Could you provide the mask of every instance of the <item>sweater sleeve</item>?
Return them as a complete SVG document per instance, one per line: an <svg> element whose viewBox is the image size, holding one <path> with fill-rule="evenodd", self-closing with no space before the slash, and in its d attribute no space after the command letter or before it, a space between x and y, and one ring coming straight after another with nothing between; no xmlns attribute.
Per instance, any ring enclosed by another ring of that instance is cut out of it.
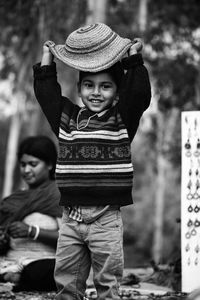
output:
<svg viewBox="0 0 200 300"><path fill-rule="evenodd" d="M143 59L141 54L136 54L129 57L124 58L122 61L122 65L125 70L127 70L123 81L122 87L119 94L119 107L120 113L125 124L127 128L130 139L132 141L135 135L138 128L140 119L144 111L149 107L151 98L151 89L148 72L145 66L144 67Z"/></svg>
<svg viewBox="0 0 200 300"><path fill-rule="evenodd" d="M42 110L46 117L52 129L56 136L58 136L60 123L61 114L64 106L69 106L69 110L72 105L73 105L70 100L62 96L61 92L61 88L57 80L56 64L54 62L50 65L44 66L40 66L40 63L33 66L34 82L34 90L36 98L40 105Z"/></svg>

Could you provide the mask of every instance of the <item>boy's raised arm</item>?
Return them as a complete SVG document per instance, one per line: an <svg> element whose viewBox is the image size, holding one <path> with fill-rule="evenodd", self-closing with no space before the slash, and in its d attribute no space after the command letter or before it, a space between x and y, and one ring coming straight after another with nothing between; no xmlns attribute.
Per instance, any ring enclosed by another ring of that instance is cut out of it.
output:
<svg viewBox="0 0 200 300"><path fill-rule="evenodd" d="M48 46L44 44L43 47L43 52L41 62L41 66L47 65L51 65L53 61L53 56L51 52L50 51Z"/></svg>
<svg viewBox="0 0 200 300"><path fill-rule="evenodd" d="M120 93L120 99L119 104L120 108L120 112L124 122L127 128L131 142L134 137L138 128L140 119L143 113L148 107L150 105L151 93L151 89L148 72L144 64L142 56L140 52L142 48L141 42L136 39L136 43L130 48L128 57L123 58L122 62L123 68L128 71L126 72Z"/></svg>
<svg viewBox="0 0 200 300"><path fill-rule="evenodd" d="M66 99L62 96L61 92L61 88L57 81L56 65L53 61L53 56L50 51L48 47L44 45L43 48L43 53L41 61L41 65L40 63L33 66L34 76L34 89L35 95L41 107L41 108L45 115L54 133L58 136L61 114L64 103Z"/></svg>

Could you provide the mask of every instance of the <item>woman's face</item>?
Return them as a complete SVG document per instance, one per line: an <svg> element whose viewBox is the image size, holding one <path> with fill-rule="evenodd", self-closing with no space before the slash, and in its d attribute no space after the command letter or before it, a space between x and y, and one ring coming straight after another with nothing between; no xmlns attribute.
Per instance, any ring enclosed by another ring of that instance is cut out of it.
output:
<svg viewBox="0 0 200 300"><path fill-rule="evenodd" d="M49 173L52 168L52 166L47 164L47 163L40 159L36 157L27 154L23 154L23 155L20 160L20 172L23 179L28 185L30 187L36 187L40 185L46 181L49 180Z"/></svg>

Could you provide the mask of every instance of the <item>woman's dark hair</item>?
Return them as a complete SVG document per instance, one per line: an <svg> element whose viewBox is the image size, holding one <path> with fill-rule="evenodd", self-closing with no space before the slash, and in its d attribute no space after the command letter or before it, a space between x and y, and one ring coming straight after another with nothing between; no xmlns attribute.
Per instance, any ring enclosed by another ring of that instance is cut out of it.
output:
<svg viewBox="0 0 200 300"><path fill-rule="evenodd" d="M57 152L56 147L54 143L51 139L46 136L32 136L24 139L19 146L18 153L17 152L18 160L20 160L24 153L25 154L30 155L38 158L42 160L46 163L52 165L52 168L49 173L50 178L53 179L55 178L55 169L57 157Z"/></svg>

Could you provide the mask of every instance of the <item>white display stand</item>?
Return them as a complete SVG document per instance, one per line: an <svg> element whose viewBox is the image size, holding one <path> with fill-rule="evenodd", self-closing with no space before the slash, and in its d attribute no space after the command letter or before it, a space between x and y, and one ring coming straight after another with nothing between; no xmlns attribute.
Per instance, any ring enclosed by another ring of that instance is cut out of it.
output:
<svg viewBox="0 0 200 300"><path fill-rule="evenodd" d="M200 288L200 111L187 111L182 113L182 157L181 202L181 245L182 267L182 292L189 293L198 288Z"/></svg>

